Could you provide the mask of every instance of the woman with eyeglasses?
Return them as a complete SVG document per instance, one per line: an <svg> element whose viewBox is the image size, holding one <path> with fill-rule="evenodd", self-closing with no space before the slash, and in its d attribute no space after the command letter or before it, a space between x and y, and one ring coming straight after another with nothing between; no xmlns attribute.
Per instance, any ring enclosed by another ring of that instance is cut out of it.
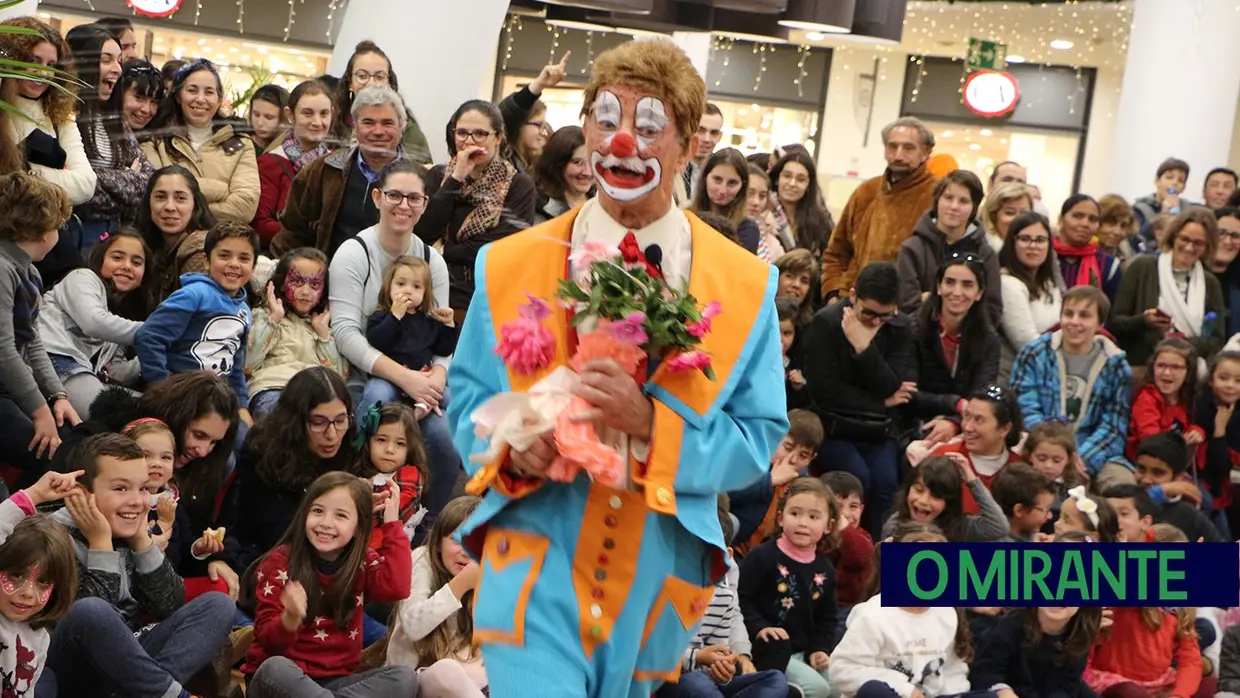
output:
<svg viewBox="0 0 1240 698"><path fill-rule="evenodd" d="M907 412L921 422L926 440L941 444L959 433L961 420L967 405L967 396L994 382L999 364L999 341L982 301L987 288L986 271L980 259L972 253L952 253L939 267L932 292L920 309L917 318L917 338L918 370L917 391L912 395Z"/></svg>
<svg viewBox="0 0 1240 698"><path fill-rule="evenodd" d="M1203 260L1212 259L1218 244L1218 226L1213 213L1203 207L1192 206L1176 216L1169 225L1158 255L1139 256L1126 270L1113 306L1108 326L1133 367L1145 366L1156 344L1169 335L1183 335L1200 356L1208 360L1221 349L1226 340L1226 310L1221 286L1213 274L1207 273ZM1145 371L1134 368L1134 377L1140 379Z"/></svg>
<svg viewBox="0 0 1240 698"><path fill-rule="evenodd" d="M424 214L415 227L414 233L429 245L443 241L443 251L450 275L449 305L456 313L456 324L461 325L474 290L474 263L482 246L534 224L537 194L532 178L518 170L503 155L507 145L502 115L496 106L484 100L470 100L461 105L447 123L447 142L452 161L429 171L427 193L431 197Z"/></svg>
<svg viewBox="0 0 1240 698"><path fill-rule="evenodd" d="M583 131L580 126L567 126L560 129L550 138L533 172L538 195L535 214L537 223L548 221L581 205L594 194L595 176L590 164Z"/></svg>
<svg viewBox="0 0 1240 698"><path fill-rule="evenodd" d="M30 71L30 79L8 79L3 82L0 98L19 112L8 119L9 134L18 152L24 155L27 169L45 180L62 188L73 206L86 203L94 196L98 180L89 160L75 118L78 87L70 49L55 29L34 17L16 17L0 24L15 31L0 34L0 54L9 59L44 66L46 70ZM45 289L50 288L72 269L85 265L77 242L84 238L79 219L72 217L62 228L57 246L41 261L36 263Z"/></svg>
<svg viewBox="0 0 1240 698"><path fill-rule="evenodd" d="M1224 207L1214 211L1219 233L1219 243L1214 255L1207 267L1208 271L1216 277L1220 284L1227 313L1226 318L1226 336L1231 337L1240 331L1240 264L1234 263L1240 252L1240 209L1232 207Z"/></svg>
<svg viewBox="0 0 1240 698"><path fill-rule="evenodd" d="M153 118L165 93L163 79L160 71L144 59L135 59L124 62L120 83L114 88L121 96L120 111L125 124L134 135L141 134Z"/></svg>
<svg viewBox="0 0 1240 698"><path fill-rule="evenodd" d="M122 75L120 44L104 27L89 24L76 26L67 33L66 42L70 46L82 85L77 123L87 156L97 176L97 187L91 200L74 208L75 215L80 219L83 233L78 243L80 251L85 257L91 247L110 231L116 231L123 222L132 221L142 203L146 185L155 169L147 159L132 132L121 117L118 100L112 99Z"/></svg>
<svg viewBox="0 0 1240 698"><path fill-rule="evenodd" d="M696 193L687 210L697 214L708 213L719 215L730 221L736 229L736 238L740 245L756 255L761 234L756 222L746 215L749 180L747 163L739 151L733 148L725 148L712 153L701 170L702 186L696 187Z"/></svg>
<svg viewBox="0 0 1240 698"><path fill-rule="evenodd" d="M1033 210L1034 204L1033 189L1020 182L1007 182L993 187L987 194L980 213L981 222L986 232L987 241L996 252L1000 250L1009 235L1009 227L1012 221L1022 213Z"/></svg>
<svg viewBox="0 0 1240 698"><path fill-rule="evenodd" d="M547 106L540 98L546 88L555 87L565 78L570 52L566 52L559 62L545 66L537 77L519 90L505 97L498 105L504 121L506 138L512 145L508 153L509 160L521 171L534 174L539 158L547 146L553 131L546 122Z"/></svg>
<svg viewBox="0 0 1240 698"><path fill-rule="evenodd" d="M1062 281L1057 278L1057 263L1051 248L1050 222L1040 214L1027 210L1010 221L1007 235L999 252L1000 280L1004 309L1000 327L1002 338L999 380L1000 384L1006 385L1015 355L1027 344L1059 323L1063 292Z"/></svg>
<svg viewBox="0 0 1240 698"><path fill-rule="evenodd" d="M335 95L335 119L328 141L330 148L349 147L355 127L352 116L354 98L365 88L375 86L386 86L399 93L398 79L387 54L372 41L365 40L358 43L346 66ZM407 156L415 162L429 166L433 162L427 139L411 111L406 108L406 119L401 144Z"/></svg>
<svg viewBox="0 0 1240 698"><path fill-rule="evenodd" d="M218 219L249 223L256 214L260 186L255 152L249 137L235 133L231 125L216 120L223 100L222 82L216 67L206 59L198 59L176 71L172 86L144 135L143 149L150 161L157 167L180 165L194 174L214 216Z"/></svg>
<svg viewBox="0 0 1240 698"><path fill-rule="evenodd" d="M366 338L367 318L376 309L386 269L402 255L425 260L430 267L432 292L439 307L445 307L449 292L449 270L439 252L412 233L427 204L425 171L418 164L400 160L384 170L371 196L380 213L379 223L359 233L339 248L330 263L329 278L332 332L341 355L352 365L348 386L357 400L358 415L364 414L374 403L398 402L403 394L422 406L416 412L430 459L431 477L424 503L428 511L422 527L429 527L450 498L462 466L444 416L447 406L447 357L436 357L429 372L411 370L374 348Z"/></svg>
<svg viewBox="0 0 1240 698"><path fill-rule="evenodd" d="M817 178L816 165L808 153L802 148L789 150L772 167L770 177L776 196L770 198L770 207L775 218L779 236L793 241L797 247L809 250L815 259L821 259L834 228L834 221L824 205Z"/></svg>
<svg viewBox="0 0 1240 698"><path fill-rule="evenodd" d="M900 311L914 316L934 291L944 260L955 254L970 254L979 259L984 267L985 303L991 324L997 326L1001 318L1003 307L998 281L999 269L997 257L975 220L984 194L981 182L975 174L966 170L954 170L938 181L933 193L933 207L918 222L911 236L901 244L897 260L897 267L900 273Z"/></svg>
<svg viewBox="0 0 1240 698"><path fill-rule="evenodd" d="M315 79L297 85L290 95L283 116L292 123L292 129L285 133L281 142L272 150L258 156L257 163L260 178L261 192L257 212L252 225L266 247L282 229L280 218L286 206L293 179L305 166L330 152L326 140L332 124L333 108L328 87Z"/></svg>
<svg viewBox="0 0 1240 698"><path fill-rule="evenodd" d="M1120 261L1100 248L1097 241L1101 211L1097 202L1092 196L1077 193L1068 198L1061 207L1058 235L1051 240L1066 288L1070 288L1080 285L1089 285L1099 288L1114 302L1123 276L1123 267Z"/></svg>

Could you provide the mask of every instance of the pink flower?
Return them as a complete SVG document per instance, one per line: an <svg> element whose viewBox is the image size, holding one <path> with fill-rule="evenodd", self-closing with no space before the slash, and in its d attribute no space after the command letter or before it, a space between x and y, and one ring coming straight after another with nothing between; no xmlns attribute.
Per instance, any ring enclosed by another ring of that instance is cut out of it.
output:
<svg viewBox="0 0 1240 698"><path fill-rule="evenodd" d="M711 366L711 361L710 356L701 351L694 350L681 353L667 361L667 367L668 371L675 373L683 372L691 370L701 370L705 372L709 370Z"/></svg>
<svg viewBox="0 0 1240 698"><path fill-rule="evenodd" d="M501 326L501 337L495 351L515 372L522 374L532 374L549 365L554 357L555 343L553 334L538 322L525 315L526 311L524 306L522 312L523 317Z"/></svg>
<svg viewBox="0 0 1240 698"><path fill-rule="evenodd" d="M529 302L519 307L519 313L522 318L538 323L550 316L551 312L550 307L547 302L527 292L525 294Z"/></svg>
<svg viewBox="0 0 1240 698"><path fill-rule="evenodd" d="M789 575L789 571L785 566L781 565L777 565L777 569L781 576L786 577Z"/></svg>
<svg viewBox="0 0 1240 698"><path fill-rule="evenodd" d="M638 311L630 314L623 319L611 323L608 327L611 336L618 341L633 345L642 345L648 341L648 336L644 328L646 316L643 312Z"/></svg>
<svg viewBox="0 0 1240 698"><path fill-rule="evenodd" d="M587 270L596 263L602 261L611 261L620 257L621 253L618 247L602 241L588 241L575 251L570 254L569 259L572 266L577 269Z"/></svg>
<svg viewBox="0 0 1240 698"><path fill-rule="evenodd" d="M701 339L711 332L712 326L711 319L716 316L721 312L721 305L719 301L713 301L704 308L701 313L701 321L687 323L686 330L690 335L696 338Z"/></svg>

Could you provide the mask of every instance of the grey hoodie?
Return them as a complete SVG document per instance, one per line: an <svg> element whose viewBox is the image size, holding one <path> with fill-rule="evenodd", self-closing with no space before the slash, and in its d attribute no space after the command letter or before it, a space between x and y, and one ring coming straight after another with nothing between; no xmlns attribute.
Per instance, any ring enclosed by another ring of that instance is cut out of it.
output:
<svg viewBox="0 0 1240 698"><path fill-rule="evenodd" d="M137 632L149 623L164 620L183 606L185 592L184 583L162 551L155 545L140 553L136 553L126 546L124 541L114 541L115 550L110 552L90 550L83 536L67 509L63 508L51 514L51 518L68 529L74 546L79 571L78 598L95 597L108 601L118 610L131 630Z"/></svg>
<svg viewBox="0 0 1240 698"><path fill-rule="evenodd" d="M96 372L108 364L119 352L121 346L131 346L141 322L129 320L111 313L108 307L107 289L102 279L89 269L78 269L69 273L63 280L43 296L44 305L35 326L47 353L69 357L80 367Z"/></svg>

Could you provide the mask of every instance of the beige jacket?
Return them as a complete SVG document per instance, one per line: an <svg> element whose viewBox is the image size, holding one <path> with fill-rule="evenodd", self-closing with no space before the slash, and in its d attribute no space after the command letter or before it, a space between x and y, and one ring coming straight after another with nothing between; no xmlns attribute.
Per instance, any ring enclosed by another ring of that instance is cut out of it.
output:
<svg viewBox="0 0 1240 698"><path fill-rule="evenodd" d="M259 201L260 185L255 150L252 142L247 136L235 134L231 126L225 125L218 128L197 153L186 137L179 135L171 137L171 148L168 139L159 137L142 142L143 151L156 168L179 164L194 173L211 211L217 219L250 223L254 218Z"/></svg>
<svg viewBox="0 0 1240 698"><path fill-rule="evenodd" d="M253 324L249 335L245 369L250 375L248 386L251 397L267 390L284 388L294 375L304 369L322 365L335 371L344 378L346 369L333 338L322 339L312 327L309 321L289 311L279 323L271 324L267 308L258 308L253 313Z"/></svg>

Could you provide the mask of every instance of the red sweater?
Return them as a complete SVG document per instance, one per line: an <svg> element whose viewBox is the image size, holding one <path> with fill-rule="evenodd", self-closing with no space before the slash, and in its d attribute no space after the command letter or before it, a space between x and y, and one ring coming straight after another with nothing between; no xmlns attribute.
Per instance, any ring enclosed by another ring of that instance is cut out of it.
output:
<svg viewBox="0 0 1240 698"><path fill-rule="evenodd" d="M840 546L832 553L836 574L836 591L838 606L852 606L863 601L862 594L872 571L874 554L874 544L870 534L860 527L850 525L841 532Z"/></svg>
<svg viewBox="0 0 1240 698"><path fill-rule="evenodd" d="M251 224L266 246L283 228L278 218L284 210L292 181L293 164L286 158L272 153L263 153L257 159L260 181L260 199L255 217Z"/></svg>
<svg viewBox="0 0 1240 698"><path fill-rule="evenodd" d="M1164 611L1162 625L1158 631L1152 631L1142 618L1140 608L1118 607L1114 609L1114 622L1105 638L1096 644L1089 662L1089 668L1116 674L1138 682L1155 681L1170 669L1174 658L1176 665L1176 679L1168 695L1190 698L1197 692L1202 678L1201 652L1195 636L1186 635L1177 639L1178 616Z"/></svg>
<svg viewBox="0 0 1240 698"><path fill-rule="evenodd" d="M1128 431L1126 456L1129 460L1135 462L1139 443L1146 437L1171 430L1177 422L1184 435L1194 431L1205 437L1204 431L1190 420L1187 406L1182 403L1170 405L1154 384L1146 384L1140 388L1134 398L1131 410L1131 419Z"/></svg>
<svg viewBox="0 0 1240 698"><path fill-rule="evenodd" d="M258 565L255 593L257 600L254 628L254 641L247 653L242 673L251 677L266 659L272 656L283 656L291 660L311 678L320 680L349 675L356 671L361 661L363 605L365 601L395 603L407 597L411 589L412 561L409 539L405 536L401 522L382 524L383 543L379 552L368 551L363 574L358 576L355 591L345 602L357 606L345 629L338 627L322 603L310 612L297 633L286 630L281 621L283 606L280 600L287 577L287 546L274 548ZM316 573L320 591L327 588L331 580L331 575Z"/></svg>

